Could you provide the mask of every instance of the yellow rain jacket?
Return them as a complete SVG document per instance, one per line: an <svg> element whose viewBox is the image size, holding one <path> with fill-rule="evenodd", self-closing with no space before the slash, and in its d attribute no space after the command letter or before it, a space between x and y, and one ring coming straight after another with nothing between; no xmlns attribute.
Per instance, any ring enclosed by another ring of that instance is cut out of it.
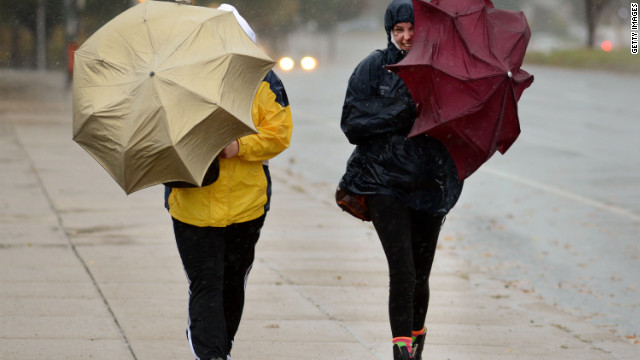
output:
<svg viewBox="0 0 640 360"><path fill-rule="evenodd" d="M169 191L166 201L171 216L182 222L201 227L225 227L232 224L253 220L263 215L268 208L271 181L266 161L276 156L289 146L292 130L292 119L287 96L281 81L274 72L270 71L262 82L254 100L252 110L253 121L259 133L239 138L239 155L229 159L219 158L220 171L218 179L211 185L199 188L174 188Z"/></svg>

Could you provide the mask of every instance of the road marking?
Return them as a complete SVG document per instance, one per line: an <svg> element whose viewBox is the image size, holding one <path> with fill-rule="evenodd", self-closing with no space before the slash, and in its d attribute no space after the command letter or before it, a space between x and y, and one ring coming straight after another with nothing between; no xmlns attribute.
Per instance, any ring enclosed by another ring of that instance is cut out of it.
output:
<svg viewBox="0 0 640 360"><path fill-rule="evenodd" d="M640 221L640 215L636 214L629 210L619 207L610 205L587 197L576 194L551 186L524 178L498 170L492 169L487 167L483 167L478 170L489 173L493 175L499 176L509 180L515 182L535 188L579 202L629 219L633 221Z"/></svg>

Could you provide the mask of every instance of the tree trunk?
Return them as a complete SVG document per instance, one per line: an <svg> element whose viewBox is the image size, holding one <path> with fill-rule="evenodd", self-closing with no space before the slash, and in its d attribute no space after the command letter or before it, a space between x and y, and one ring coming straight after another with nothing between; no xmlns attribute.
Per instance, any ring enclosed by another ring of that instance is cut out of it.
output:
<svg viewBox="0 0 640 360"><path fill-rule="evenodd" d="M597 26L598 20L603 10L610 2L610 0L585 0L585 13L587 25L587 39L586 46L589 48L595 48L595 37Z"/></svg>
<svg viewBox="0 0 640 360"><path fill-rule="evenodd" d="M20 27L17 25L12 28L11 34L11 49L10 53L9 66L14 68L19 67L20 59Z"/></svg>
<svg viewBox="0 0 640 360"><path fill-rule="evenodd" d="M46 4L46 0L38 0L38 5L36 15L36 59L37 69L41 71L45 70L47 66L46 57L46 25L45 21L46 16L46 12L45 8Z"/></svg>
<svg viewBox="0 0 640 360"><path fill-rule="evenodd" d="M594 9L593 4L594 0L585 0L585 7L586 13L585 13L587 24L587 39L586 46L589 48L594 48L595 36L595 29L596 27L595 22Z"/></svg>

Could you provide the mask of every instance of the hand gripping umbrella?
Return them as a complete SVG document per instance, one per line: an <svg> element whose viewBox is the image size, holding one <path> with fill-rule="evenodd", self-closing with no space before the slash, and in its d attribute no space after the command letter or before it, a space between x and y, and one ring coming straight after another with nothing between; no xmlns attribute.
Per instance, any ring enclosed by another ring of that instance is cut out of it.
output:
<svg viewBox="0 0 640 360"><path fill-rule="evenodd" d="M530 37L530 29L523 13L496 9L490 0L414 0L415 26L413 45L405 59L389 68L400 75L410 91L418 109L418 117L409 135L427 134L439 140L449 151L456 165L459 179L464 179L470 175L492 156L497 150L504 154L518 137L520 130L516 104L523 92L533 81L533 76L520 69Z"/></svg>
<svg viewBox="0 0 640 360"><path fill-rule="evenodd" d="M174 181L181 181L200 186L210 165L225 146L241 136L256 133L251 114L253 100L261 81L274 64L245 33L231 12L201 7L156 1L147 1L127 10L106 24L87 40L75 53L73 96L73 139L95 158L128 194L152 185Z"/></svg>

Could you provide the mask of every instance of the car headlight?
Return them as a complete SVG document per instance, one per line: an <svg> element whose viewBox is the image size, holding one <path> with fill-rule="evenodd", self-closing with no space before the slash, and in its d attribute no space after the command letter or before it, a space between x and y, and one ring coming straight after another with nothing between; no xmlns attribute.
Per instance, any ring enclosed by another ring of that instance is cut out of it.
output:
<svg viewBox="0 0 640 360"><path fill-rule="evenodd" d="M295 63L293 59L289 57L284 57L280 59L278 63L280 68L285 71L289 71L293 69L295 65Z"/></svg>
<svg viewBox="0 0 640 360"><path fill-rule="evenodd" d="M300 64L303 69L309 71L314 70L317 66L317 61L314 57L308 56L301 58Z"/></svg>

